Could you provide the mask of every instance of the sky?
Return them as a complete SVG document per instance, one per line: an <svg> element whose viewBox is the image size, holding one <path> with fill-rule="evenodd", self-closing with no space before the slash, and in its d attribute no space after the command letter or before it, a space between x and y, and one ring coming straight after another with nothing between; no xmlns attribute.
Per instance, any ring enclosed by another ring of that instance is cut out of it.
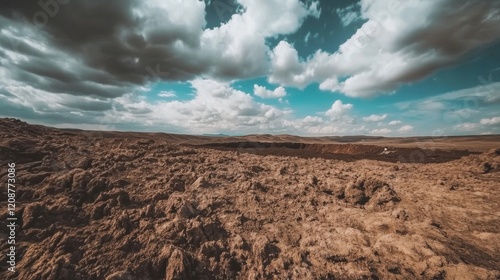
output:
<svg viewBox="0 0 500 280"><path fill-rule="evenodd" d="M290 134L308 136L340 135L425 136L500 134L500 1L484 0L343 0L335 1L289 0L51 0L31 1L1 0L0 5L0 117L15 117L31 123L60 127L100 130L150 131L191 134Z"/></svg>

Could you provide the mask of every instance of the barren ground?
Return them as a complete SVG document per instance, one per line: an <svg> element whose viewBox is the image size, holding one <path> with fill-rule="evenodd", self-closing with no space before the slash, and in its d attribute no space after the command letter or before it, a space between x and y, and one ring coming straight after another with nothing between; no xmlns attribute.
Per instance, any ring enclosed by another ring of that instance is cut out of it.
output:
<svg viewBox="0 0 500 280"><path fill-rule="evenodd" d="M17 212L19 226L16 237L17 255L16 275L6 271L7 241L0 244L0 279L101 279L114 280L137 279L500 279L500 136L396 139L392 138L333 137L307 138L288 136L205 137L146 133L91 132L33 126L13 119L0 119L0 179L4 187L7 181L7 162L16 162ZM6 192L2 187L0 227L6 228L7 213ZM2 230L2 241L8 237Z"/></svg>

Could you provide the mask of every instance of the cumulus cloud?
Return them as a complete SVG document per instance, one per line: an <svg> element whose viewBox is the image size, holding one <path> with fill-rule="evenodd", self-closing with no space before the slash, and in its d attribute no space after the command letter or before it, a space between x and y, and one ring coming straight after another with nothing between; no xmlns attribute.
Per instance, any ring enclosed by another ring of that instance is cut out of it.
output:
<svg viewBox="0 0 500 280"><path fill-rule="evenodd" d="M23 118L36 120L43 118L49 123L58 123L91 125L90 124L112 127L126 125L128 129L142 126L146 129L150 127L173 132L192 133L201 133L230 132L234 131L259 133L287 116L288 112L262 103L256 102L250 94L234 89L229 83L206 79L197 79L190 82L193 89L193 98L185 101L166 101L162 100L153 102L146 99L144 95L131 93L123 95L119 97L100 100L87 97L77 97L66 94L56 94L36 89L27 85L13 87L9 86L0 88L0 115L6 114L12 116L22 114ZM1 91L7 91L11 96L5 97L6 93Z"/></svg>
<svg viewBox="0 0 500 280"><path fill-rule="evenodd" d="M285 62L272 64L274 68L269 80L285 85L304 86L313 82L320 82L320 89L341 92L350 97L370 97L385 93L391 93L401 84L419 80L442 68L458 62L463 55L476 48L499 39L500 35L497 30L500 25L500 1L470 0L457 1L453 0L414 0L406 2L361 0L360 5L361 17L366 21L353 36L340 46L338 51L332 54L319 50L305 61L298 60L290 44L279 44L273 51L273 57L288 58L293 61L284 68Z"/></svg>
<svg viewBox="0 0 500 280"><path fill-rule="evenodd" d="M402 133L406 133L411 132L414 128L413 126L409 125L405 125L403 126L397 130Z"/></svg>
<svg viewBox="0 0 500 280"><path fill-rule="evenodd" d="M304 19L309 16L319 17L320 10L317 2L304 3L298 0L238 1L242 11L233 15L229 21L213 28L206 28L205 11L205 2L197 0L153 0L149 1L121 0L100 1L90 0L86 1L63 1L50 2L57 5L44 8L36 2L28 4L17 1L1 1L0 6L0 53L3 78L26 82L38 89L54 93L66 93L74 95L89 95L114 98L135 90L151 81L162 80L191 80L200 77L209 77L221 80L254 77L267 74L270 48L266 45L266 38L293 33L300 27Z"/></svg>
<svg viewBox="0 0 500 280"><path fill-rule="evenodd" d="M363 120L366 122L378 122L382 121L386 119L388 115L386 114L380 115L376 115L374 114L367 117L363 117Z"/></svg>
<svg viewBox="0 0 500 280"><path fill-rule="evenodd" d="M292 45L285 41L281 41L273 50L271 56L272 68L272 72L268 80L272 83L278 83L286 85L290 85L302 88L311 82L309 80L305 75L304 67L303 63L299 59L298 53Z"/></svg>
<svg viewBox="0 0 500 280"><path fill-rule="evenodd" d="M354 22L360 20L361 18L361 14L359 10L359 3L357 3L348 6L344 8L340 8L336 9L336 12L340 19L343 26L348 26Z"/></svg>
<svg viewBox="0 0 500 280"><path fill-rule="evenodd" d="M332 105L332 107L327 111L326 111L325 115L332 118L336 118L344 116L353 108L353 105L351 104L343 104L341 100L336 100Z"/></svg>
<svg viewBox="0 0 500 280"><path fill-rule="evenodd" d="M392 130L387 128L382 128L380 129L374 129L369 132L373 135L386 135L392 132Z"/></svg>
<svg viewBox="0 0 500 280"><path fill-rule="evenodd" d="M500 125L500 116L491 118L487 119L489 118L482 119L480 120L480 124L485 125Z"/></svg>
<svg viewBox="0 0 500 280"><path fill-rule="evenodd" d="M476 123L466 122L454 126L455 129L461 131L471 131L475 130L479 128L479 124Z"/></svg>
<svg viewBox="0 0 500 280"><path fill-rule="evenodd" d="M315 126L320 125L324 123L324 121L321 117L311 116L307 116L300 122L306 127L311 126Z"/></svg>
<svg viewBox="0 0 500 280"><path fill-rule="evenodd" d="M500 105L498 92L500 92L500 83L492 81L491 75L487 80L480 77L477 81L483 84L474 87L443 93L433 96L415 100L402 102L393 105L407 116L419 118L424 118L428 119L432 117L436 118L436 121L443 121L449 124L456 125L467 122L478 121L477 116L482 112L490 110L497 110L498 105Z"/></svg>
<svg viewBox="0 0 500 280"><path fill-rule="evenodd" d="M157 95L160 97L169 98L174 97L176 96L175 92L171 91L162 91Z"/></svg>
<svg viewBox="0 0 500 280"><path fill-rule="evenodd" d="M389 121L389 125L393 126L398 125L402 123L403 122L398 120L394 120L390 122Z"/></svg>
<svg viewBox="0 0 500 280"><path fill-rule="evenodd" d="M265 87L255 84L254 87L254 94L262 98L280 98L286 96L286 89L281 86L278 87L273 90L269 90Z"/></svg>

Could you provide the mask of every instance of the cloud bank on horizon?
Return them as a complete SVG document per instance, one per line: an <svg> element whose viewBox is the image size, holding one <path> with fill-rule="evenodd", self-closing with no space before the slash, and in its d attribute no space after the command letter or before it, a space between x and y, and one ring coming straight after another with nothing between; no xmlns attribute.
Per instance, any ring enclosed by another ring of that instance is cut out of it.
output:
<svg viewBox="0 0 500 280"><path fill-rule="evenodd" d="M44 0L27 2L7 0L0 2L0 116L21 118L33 122L63 127L192 133L213 133L236 134L261 133L311 135L357 135L362 134L392 136L423 135L500 134L500 82L496 81L500 72L500 32L500 2L485 0L414 0L401 1L347 0L337 1L285 0L108 0Z"/></svg>

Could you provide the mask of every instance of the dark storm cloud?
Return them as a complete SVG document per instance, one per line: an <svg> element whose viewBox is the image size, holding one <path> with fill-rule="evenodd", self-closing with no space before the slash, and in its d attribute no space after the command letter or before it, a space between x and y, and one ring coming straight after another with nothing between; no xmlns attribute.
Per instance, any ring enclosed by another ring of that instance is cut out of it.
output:
<svg viewBox="0 0 500 280"><path fill-rule="evenodd" d="M74 95L92 95L96 97L115 97L139 90L145 85L158 80L185 81L201 77L227 81L244 78L251 78L265 75L269 70L269 48L266 44L266 38L295 32L301 25L304 18L313 15L318 16L317 3L308 1L307 5L293 0L286 6L277 1L242 1L247 8L235 14L225 23L207 30L205 2L196 0L172 1L151 0L147 1L131 0L50 0L28 1L5 0L0 3L0 46L1 64L6 77L32 87L52 93L66 93ZM279 10L283 17L273 16Z"/></svg>
<svg viewBox="0 0 500 280"><path fill-rule="evenodd" d="M174 43L181 42L191 48L196 47L199 42L199 34L193 34L178 24L144 31L146 17L134 14L134 10L140 5L141 1L130 0L90 1L63 0L33 1L20 1L8 0L0 2L0 21L7 32L0 33L0 56L10 59L10 65L4 60L1 66L9 68L10 77L21 81L48 92L82 95L92 95L109 97L122 95L136 86L141 85L151 80L188 80L208 70L207 60L181 53L174 47ZM26 43L25 38L36 41L44 45L47 50L41 50L31 44ZM27 56L27 60L12 61L12 53ZM29 36L29 32L36 34L36 38ZM6 55L6 51L10 52L11 56Z"/></svg>
<svg viewBox="0 0 500 280"><path fill-rule="evenodd" d="M339 47L339 51L334 53L318 52L304 62L300 60L295 49L289 44L281 43L273 50L275 67L269 81L282 84L303 87L313 82L320 82L320 89L343 93L351 97L372 97L393 92L404 84L415 82L431 75L437 71L461 62L466 54L474 50L496 42L500 39L500 1L480 0L440 0L382 1L360 0L359 5L353 5L346 11L348 12L359 6L361 11L361 17L365 21L352 36ZM340 16L346 16L343 10ZM288 65L281 61L289 61Z"/></svg>
<svg viewBox="0 0 500 280"><path fill-rule="evenodd" d="M80 100L77 101L73 100L68 100L66 101L65 101L58 103L67 107L74 108L76 108L85 111L104 111L112 109L112 105L110 101L106 101L88 100L84 101Z"/></svg>
<svg viewBox="0 0 500 280"><path fill-rule="evenodd" d="M420 52L432 49L438 51L440 55L449 56L459 56L470 50L471 46L477 45L478 41L485 40L491 38L498 37L500 25L500 1L478 0L447 0L439 2L431 13L427 16L426 20L433 24L424 25L402 36L395 46L400 49L408 47L415 51ZM484 23L488 21L492 23Z"/></svg>

